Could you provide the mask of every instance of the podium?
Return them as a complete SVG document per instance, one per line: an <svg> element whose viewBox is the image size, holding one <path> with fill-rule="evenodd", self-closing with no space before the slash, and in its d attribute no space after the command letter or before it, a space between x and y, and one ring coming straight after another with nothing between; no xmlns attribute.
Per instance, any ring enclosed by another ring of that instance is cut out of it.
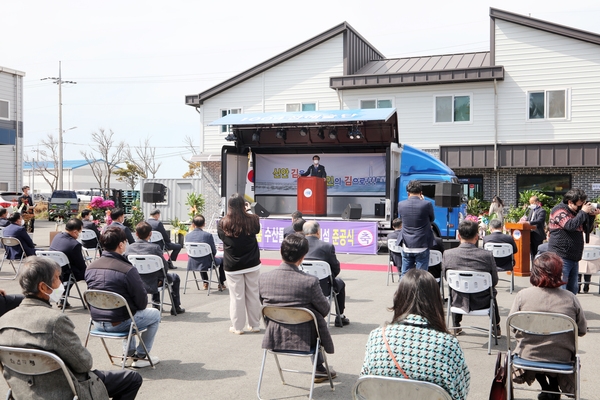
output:
<svg viewBox="0 0 600 400"><path fill-rule="evenodd" d="M326 178L312 177L299 177L297 181L297 208L303 215L310 216L327 216L327 191Z"/></svg>
<svg viewBox="0 0 600 400"><path fill-rule="evenodd" d="M527 222L516 222L514 223L505 223L505 228L510 230L512 236L515 241L518 250L514 257L515 261L514 274L518 276L530 276L530 263L531 259L530 248L530 239L531 231L535 229L535 226L531 225Z"/></svg>

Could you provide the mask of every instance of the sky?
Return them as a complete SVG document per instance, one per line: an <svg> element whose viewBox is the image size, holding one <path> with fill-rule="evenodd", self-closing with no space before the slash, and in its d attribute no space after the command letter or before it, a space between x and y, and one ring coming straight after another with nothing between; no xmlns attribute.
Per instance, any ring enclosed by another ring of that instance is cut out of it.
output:
<svg viewBox="0 0 600 400"><path fill-rule="evenodd" d="M197 147L200 143L200 119L194 108L185 105L185 95L199 93L345 21L388 58L489 50L489 7L496 8L600 34L600 0L558 1L505 0L494 2L467 0L452 2L436 0L425 2L333 0L290 2L265 0L245 1L172 0L167 2L128 0L93 2L77 0L3 1L0 17L0 66L25 72L24 85L24 156L34 157L38 143L49 134L58 135L58 86L45 78L58 77L59 61L62 67L62 80L77 82L62 85L62 113L64 136L64 160L83 159L80 151L91 150L91 133L101 128L114 131L116 138L134 147L147 138L156 149L156 160L162 163L156 178L180 178L187 169L186 161L192 155L183 142L186 136L191 137Z"/></svg>

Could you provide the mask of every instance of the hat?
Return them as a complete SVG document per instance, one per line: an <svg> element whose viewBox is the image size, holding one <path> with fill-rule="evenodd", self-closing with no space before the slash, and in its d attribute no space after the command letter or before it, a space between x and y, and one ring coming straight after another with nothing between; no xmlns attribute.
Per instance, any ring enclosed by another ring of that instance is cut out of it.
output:
<svg viewBox="0 0 600 400"><path fill-rule="evenodd" d="M155 216L153 215L159 214L161 213L159 209L155 209L151 211L150 215Z"/></svg>

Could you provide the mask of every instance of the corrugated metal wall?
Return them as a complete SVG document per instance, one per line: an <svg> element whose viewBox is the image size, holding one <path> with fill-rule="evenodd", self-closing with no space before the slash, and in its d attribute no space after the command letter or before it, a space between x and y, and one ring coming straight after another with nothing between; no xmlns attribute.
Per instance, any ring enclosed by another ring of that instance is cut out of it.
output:
<svg viewBox="0 0 600 400"><path fill-rule="evenodd" d="M189 207L185 204L189 193L203 193L202 179L144 179L140 181L141 195L141 204L145 217L148 218L151 211L155 208L154 203L145 203L143 200L143 192L144 184L150 182L161 183L167 187L167 193L165 203L156 204L156 208L161 209L161 215L160 220L165 224L169 224L176 216L179 220L186 221L189 219L188 212ZM205 215L208 223L211 216Z"/></svg>

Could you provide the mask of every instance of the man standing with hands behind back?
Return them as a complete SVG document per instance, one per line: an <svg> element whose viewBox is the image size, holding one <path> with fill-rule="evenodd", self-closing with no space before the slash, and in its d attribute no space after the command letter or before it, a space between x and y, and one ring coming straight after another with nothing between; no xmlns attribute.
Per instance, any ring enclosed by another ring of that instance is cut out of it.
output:
<svg viewBox="0 0 600 400"><path fill-rule="evenodd" d="M322 178L326 178L326 172L324 166L319 164L320 162L320 158L318 155L314 155L316 156L313 156L313 165L309 166L305 173L301 174L301 176L313 176Z"/></svg>

